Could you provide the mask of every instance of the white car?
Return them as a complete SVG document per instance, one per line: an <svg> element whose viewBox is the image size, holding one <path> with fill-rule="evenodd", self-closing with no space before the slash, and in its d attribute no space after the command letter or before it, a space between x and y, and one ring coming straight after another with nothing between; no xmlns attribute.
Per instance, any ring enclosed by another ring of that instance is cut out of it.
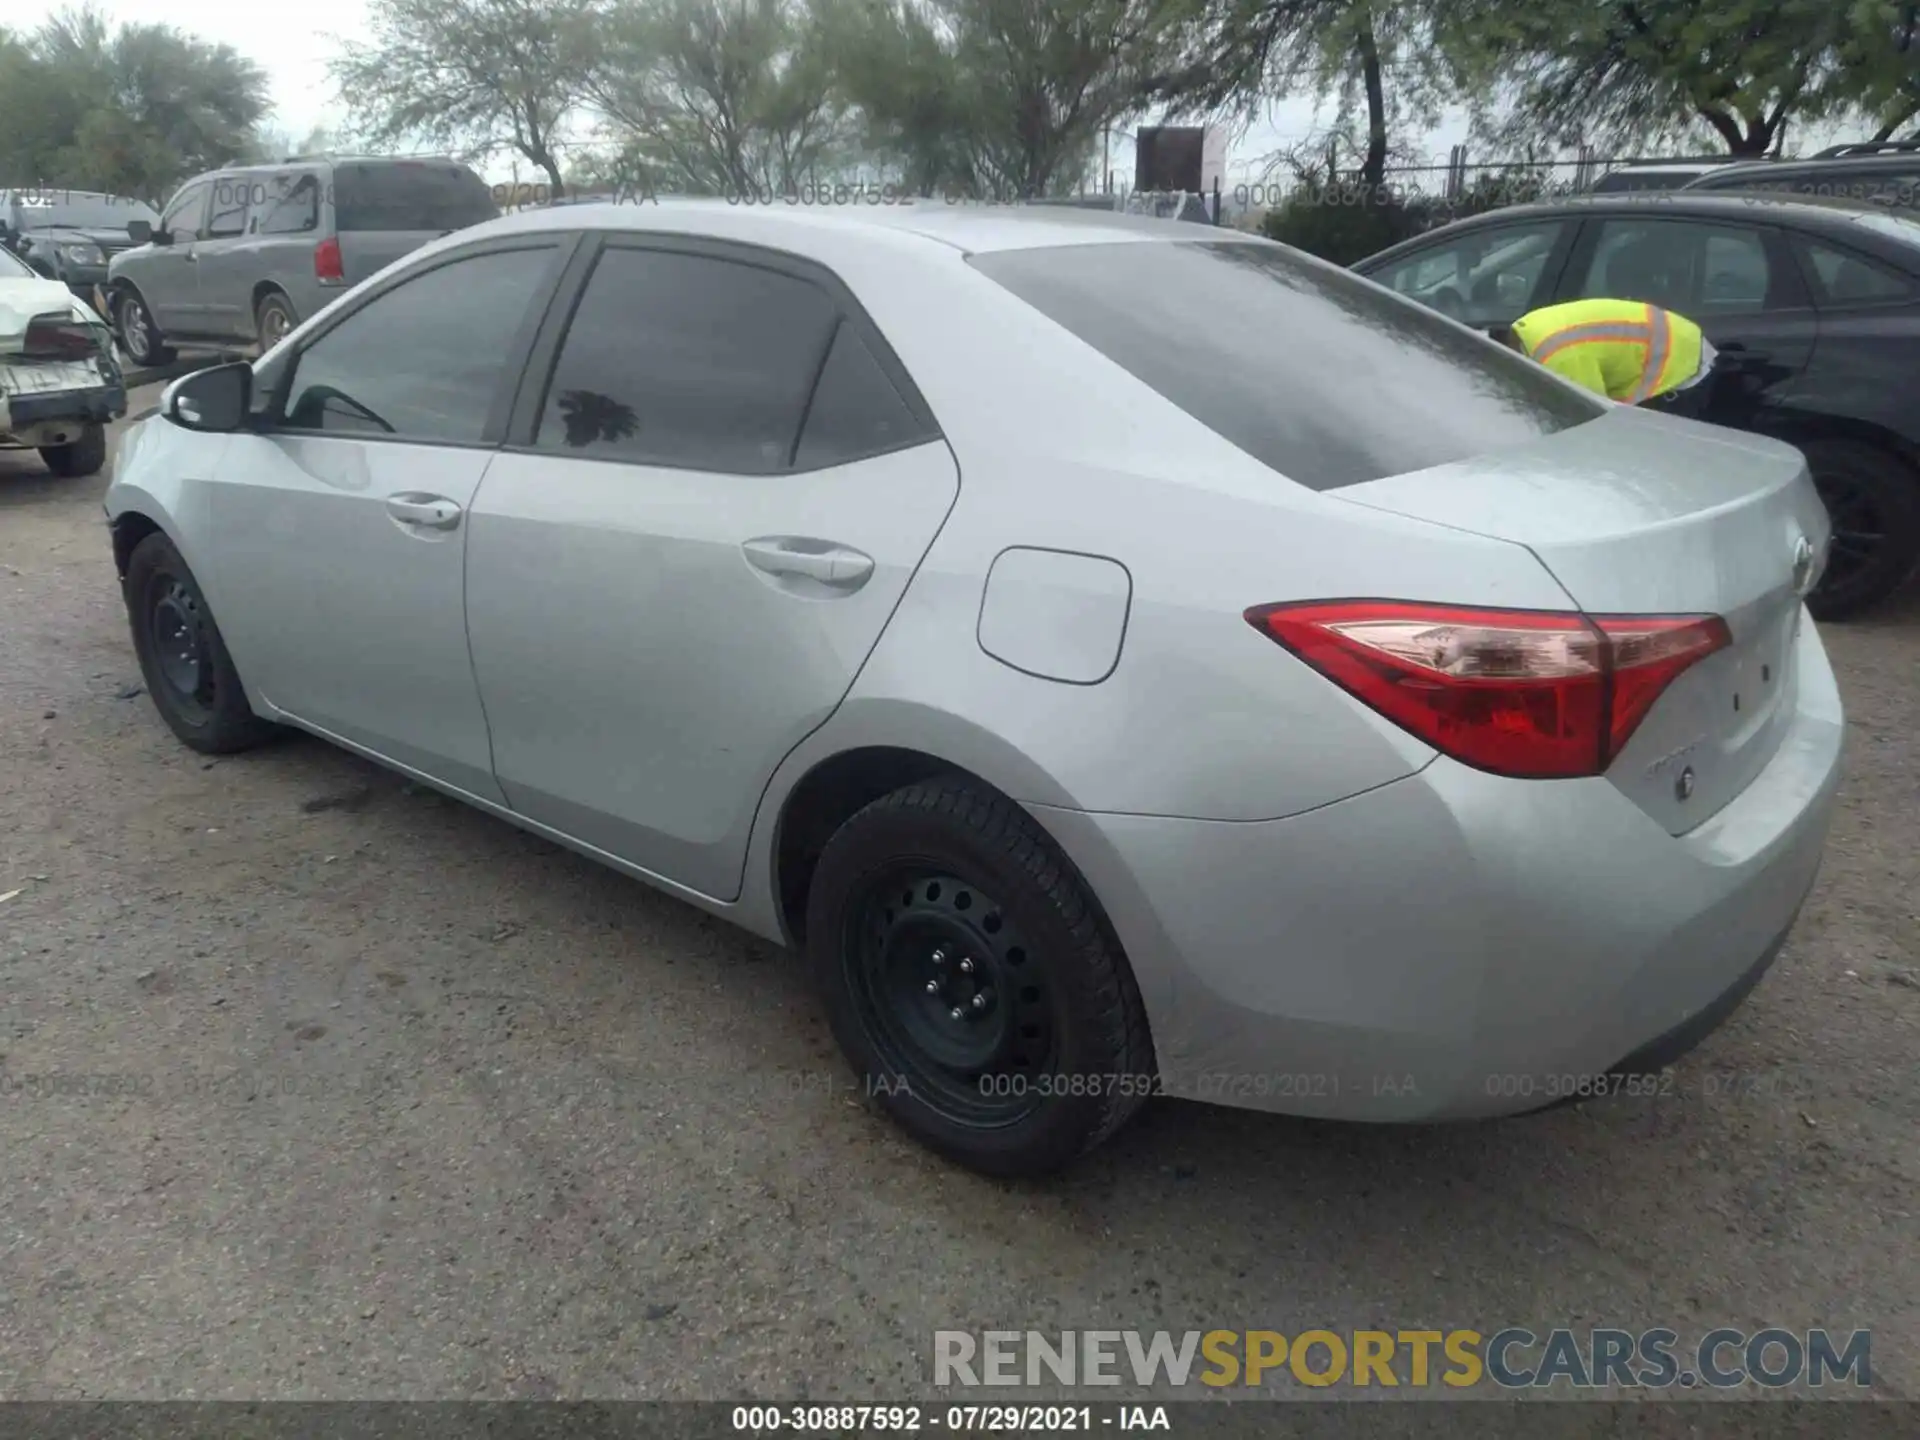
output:
<svg viewBox="0 0 1920 1440"><path fill-rule="evenodd" d="M105 425L127 413L126 393L105 322L62 282L41 276L5 249L0 249L0 449L37 449L48 468L59 477L94 475L104 466L107 451Z"/></svg>

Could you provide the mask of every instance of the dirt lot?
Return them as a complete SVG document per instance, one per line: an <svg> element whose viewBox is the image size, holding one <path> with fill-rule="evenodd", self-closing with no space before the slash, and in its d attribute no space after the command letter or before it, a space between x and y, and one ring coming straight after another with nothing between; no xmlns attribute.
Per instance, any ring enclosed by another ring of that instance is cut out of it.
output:
<svg viewBox="0 0 1920 1440"><path fill-rule="evenodd" d="M1608 1101L1500 1124L1406 1131L1304 1123L1163 1101L1075 1174L1047 1186L996 1185L943 1166L901 1140L850 1090L809 992L787 958L671 900L310 740L213 764L180 747L140 693L98 504L105 481L56 482L29 456L0 456L0 896L0 1076L87 1075L120 1094L0 1094L0 1392L15 1397L900 1397L928 1392L935 1328L1627 1327L1871 1327L1875 1393L1919 1397L1920 1019L1920 596L1870 621L1827 630L1851 708L1850 776L1823 878L1781 963L1738 1015L1682 1068L1682 1098Z"/></svg>

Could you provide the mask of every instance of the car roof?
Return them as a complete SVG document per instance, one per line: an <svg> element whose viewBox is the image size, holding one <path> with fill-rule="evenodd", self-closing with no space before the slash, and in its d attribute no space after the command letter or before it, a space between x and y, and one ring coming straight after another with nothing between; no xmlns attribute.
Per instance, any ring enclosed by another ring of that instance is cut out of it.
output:
<svg viewBox="0 0 1920 1440"><path fill-rule="evenodd" d="M1705 220L1742 217L1751 220L1762 212L1770 223L1795 224L1832 232L1856 217L1885 215L1884 207L1843 197L1812 196L1683 189L1652 192L1627 192L1581 195L1509 206L1440 226L1398 243L1357 263L1362 266L1415 249L1442 235L1494 227L1531 218L1562 218L1592 213L1661 213Z"/></svg>
<svg viewBox="0 0 1920 1440"><path fill-rule="evenodd" d="M1065 206L950 202L938 198L882 203L788 204L781 201L743 205L727 200L663 198L528 209L457 232L469 240L487 234L589 228L698 235L737 233L748 222L758 240L776 244L782 232L795 237L829 230L851 236L889 233L919 239L965 253L1123 242L1195 242L1211 229L1192 222ZM1221 229L1220 238L1267 243L1242 232ZM721 230L711 222L730 216Z"/></svg>

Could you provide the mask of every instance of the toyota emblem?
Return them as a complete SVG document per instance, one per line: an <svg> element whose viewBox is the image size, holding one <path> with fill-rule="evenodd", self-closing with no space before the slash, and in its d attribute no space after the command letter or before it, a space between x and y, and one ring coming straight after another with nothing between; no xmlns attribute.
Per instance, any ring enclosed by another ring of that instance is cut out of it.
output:
<svg viewBox="0 0 1920 1440"><path fill-rule="evenodd" d="M1804 598L1811 589L1814 571L1815 559L1814 547L1805 536L1801 535L1797 540L1793 553L1792 572L1794 587L1797 594Z"/></svg>

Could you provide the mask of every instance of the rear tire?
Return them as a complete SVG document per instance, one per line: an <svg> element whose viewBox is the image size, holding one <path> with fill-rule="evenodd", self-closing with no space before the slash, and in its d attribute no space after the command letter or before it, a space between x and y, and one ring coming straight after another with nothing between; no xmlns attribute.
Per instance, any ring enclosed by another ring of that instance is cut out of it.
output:
<svg viewBox="0 0 1920 1440"><path fill-rule="evenodd" d="M275 734L277 727L253 715L236 669L200 588L172 542L160 532L144 538L131 553L123 586L135 650L154 706L179 739L200 754L225 755L255 747Z"/></svg>
<svg viewBox="0 0 1920 1440"><path fill-rule="evenodd" d="M948 776L905 787L874 801L841 826L826 845L812 879L807 906L807 948L836 1037L871 1096L916 1140L968 1167L995 1176L1034 1176L1061 1169L1115 1133L1140 1108L1153 1086L1155 1067L1144 1008L1133 976L1078 873L1031 817L1007 799L961 776Z"/></svg>
<svg viewBox="0 0 1920 1440"><path fill-rule="evenodd" d="M1898 591L1920 567L1920 475L1891 453L1853 440L1821 440L1801 446L1834 528L1826 573L1807 602L1810 612L1819 620L1839 620L1854 616Z"/></svg>
<svg viewBox="0 0 1920 1440"><path fill-rule="evenodd" d="M107 460L107 446L105 428L102 424L92 423L86 426L80 439L65 445L41 447L39 453L43 462L54 475L61 478L80 478L98 473Z"/></svg>

